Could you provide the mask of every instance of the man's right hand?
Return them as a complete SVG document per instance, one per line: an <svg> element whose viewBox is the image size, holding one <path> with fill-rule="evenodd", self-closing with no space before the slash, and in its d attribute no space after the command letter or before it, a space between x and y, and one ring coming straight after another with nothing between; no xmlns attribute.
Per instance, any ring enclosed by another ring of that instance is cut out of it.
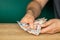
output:
<svg viewBox="0 0 60 40"><path fill-rule="evenodd" d="M33 15L32 11L29 10L25 16L24 16L20 22L29 24L29 27L33 29L34 26L33 25L35 19Z"/></svg>

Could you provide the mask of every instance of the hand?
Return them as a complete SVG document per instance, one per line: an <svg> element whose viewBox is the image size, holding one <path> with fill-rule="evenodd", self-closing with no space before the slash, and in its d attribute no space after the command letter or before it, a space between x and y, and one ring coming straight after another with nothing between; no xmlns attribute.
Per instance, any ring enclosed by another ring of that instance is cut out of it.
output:
<svg viewBox="0 0 60 40"><path fill-rule="evenodd" d="M52 19L50 20L42 25L40 25L44 28L41 30L41 33L46 33L53 34L59 32L60 32L60 19Z"/></svg>
<svg viewBox="0 0 60 40"><path fill-rule="evenodd" d="M30 28L33 28L33 24L35 17L34 19L33 13L29 10L26 15L22 18L21 22L26 23L28 23Z"/></svg>

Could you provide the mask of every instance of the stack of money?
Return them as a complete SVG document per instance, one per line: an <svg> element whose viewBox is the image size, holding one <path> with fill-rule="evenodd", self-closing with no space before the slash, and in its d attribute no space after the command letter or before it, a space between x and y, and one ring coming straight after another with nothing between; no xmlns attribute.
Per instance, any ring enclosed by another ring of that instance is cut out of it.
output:
<svg viewBox="0 0 60 40"><path fill-rule="evenodd" d="M17 21L18 25L25 31L27 31L27 32L35 35L39 35L41 30L41 26L39 26L46 22L47 19L43 18L42 18L35 20L34 25L34 27L37 29L33 29L29 27L29 24L18 22L20 21Z"/></svg>

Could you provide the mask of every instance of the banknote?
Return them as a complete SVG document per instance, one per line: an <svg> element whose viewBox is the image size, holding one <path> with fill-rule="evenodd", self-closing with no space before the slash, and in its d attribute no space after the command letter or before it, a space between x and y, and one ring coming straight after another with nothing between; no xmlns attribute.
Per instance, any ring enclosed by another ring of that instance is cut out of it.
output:
<svg viewBox="0 0 60 40"><path fill-rule="evenodd" d="M37 29L33 29L28 26L30 25L26 23L22 23L18 21L17 22L20 28L27 32L35 35L39 35L41 30L41 25L47 21L47 19L43 18L41 18L34 21L34 27Z"/></svg>

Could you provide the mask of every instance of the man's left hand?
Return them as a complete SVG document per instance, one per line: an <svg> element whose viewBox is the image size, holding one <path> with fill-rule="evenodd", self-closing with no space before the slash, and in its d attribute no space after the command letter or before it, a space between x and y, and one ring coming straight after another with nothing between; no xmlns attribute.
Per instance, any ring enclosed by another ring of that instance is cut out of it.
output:
<svg viewBox="0 0 60 40"><path fill-rule="evenodd" d="M46 33L53 34L59 32L60 32L60 19L52 19L47 22L41 25L43 27L41 31L41 33Z"/></svg>

